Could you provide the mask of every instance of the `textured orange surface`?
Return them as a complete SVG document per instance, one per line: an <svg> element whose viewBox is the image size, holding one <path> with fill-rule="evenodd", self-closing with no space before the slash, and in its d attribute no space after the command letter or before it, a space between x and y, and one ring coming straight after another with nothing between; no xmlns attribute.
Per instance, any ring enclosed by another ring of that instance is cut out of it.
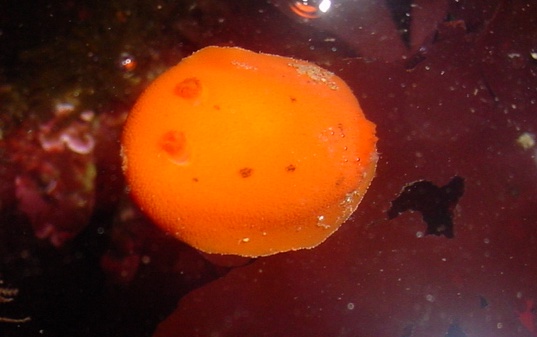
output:
<svg viewBox="0 0 537 337"><path fill-rule="evenodd" d="M311 63L284 57L256 53L239 48L207 47L186 58L155 80L140 97L127 120L122 139L124 169L132 195L143 211L157 224L183 241L204 252L250 256L269 255L284 251L315 247L336 230L355 210L373 178L377 159L375 126L365 118L358 102L347 85L337 76Z"/></svg>

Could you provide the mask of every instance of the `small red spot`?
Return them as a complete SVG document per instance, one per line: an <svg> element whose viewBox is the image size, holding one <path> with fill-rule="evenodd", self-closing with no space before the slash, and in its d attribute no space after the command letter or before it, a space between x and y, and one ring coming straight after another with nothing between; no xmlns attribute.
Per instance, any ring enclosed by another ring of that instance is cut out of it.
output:
<svg viewBox="0 0 537 337"><path fill-rule="evenodd" d="M187 99L192 99L200 95L202 88L200 80L196 78L187 78L181 82L176 85L174 89L174 94L182 98Z"/></svg>
<svg viewBox="0 0 537 337"><path fill-rule="evenodd" d="M247 168L247 167L239 170L239 173L242 178L247 178L251 176L253 172L253 169L251 168Z"/></svg>
<svg viewBox="0 0 537 337"><path fill-rule="evenodd" d="M178 164L185 164L188 160L188 155L186 137L183 132L175 131L167 131L162 137L159 143L160 148L169 155L172 160Z"/></svg>

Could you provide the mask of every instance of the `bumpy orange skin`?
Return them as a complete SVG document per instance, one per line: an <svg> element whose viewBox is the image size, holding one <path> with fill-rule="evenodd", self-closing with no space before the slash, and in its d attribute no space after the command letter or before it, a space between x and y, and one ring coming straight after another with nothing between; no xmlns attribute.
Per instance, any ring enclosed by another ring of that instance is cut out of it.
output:
<svg viewBox="0 0 537 337"><path fill-rule="evenodd" d="M122 142L124 169L132 196L142 209L155 223L197 249L209 253L261 256L292 250L315 247L333 233L355 210L373 178L377 159L375 125L366 119L356 99L347 85L337 76L308 62L278 56L256 53L239 48L207 47L186 58L155 80L139 98L125 124Z"/></svg>

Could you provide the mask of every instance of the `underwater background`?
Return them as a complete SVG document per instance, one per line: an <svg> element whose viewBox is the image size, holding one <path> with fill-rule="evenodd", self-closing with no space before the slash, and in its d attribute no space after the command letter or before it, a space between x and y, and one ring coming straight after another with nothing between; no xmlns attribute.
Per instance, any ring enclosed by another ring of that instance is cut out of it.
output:
<svg viewBox="0 0 537 337"><path fill-rule="evenodd" d="M530 0L375 0L291 1L206 0L148 1L116 0L98 3L87 1L4 0L0 6L0 336L193 336L512 337L537 337L537 144L537 2ZM122 175L119 143L123 122L139 94L154 78L193 52L208 45L231 46L307 60L333 72L348 82L368 118L377 125L379 160L375 179L357 211L336 233L316 248L254 259L207 256L178 241L153 225L131 201Z"/></svg>

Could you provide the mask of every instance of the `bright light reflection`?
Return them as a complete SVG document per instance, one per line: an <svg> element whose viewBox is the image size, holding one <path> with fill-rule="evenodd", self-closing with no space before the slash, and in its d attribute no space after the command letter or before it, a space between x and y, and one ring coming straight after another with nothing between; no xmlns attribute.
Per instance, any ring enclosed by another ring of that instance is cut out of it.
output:
<svg viewBox="0 0 537 337"><path fill-rule="evenodd" d="M318 7L321 12L324 13L325 13L330 9L331 5L331 1L329 0L322 0Z"/></svg>

